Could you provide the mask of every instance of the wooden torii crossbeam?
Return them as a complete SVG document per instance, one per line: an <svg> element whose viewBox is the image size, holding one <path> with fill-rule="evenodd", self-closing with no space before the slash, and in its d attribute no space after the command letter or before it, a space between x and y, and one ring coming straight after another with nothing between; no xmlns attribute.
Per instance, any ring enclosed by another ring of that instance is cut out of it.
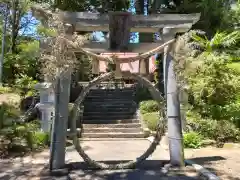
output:
<svg viewBox="0 0 240 180"><path fill-rule="evenodd" d="M185 32L191 28L193 24L194 24L198 21L200 17L200 13L192 14L161 14L145 16L143 15L133 15L127 12L112 12L108 14L101 15L97 13L77 12L60 12L59 14L64 23L68 23L74 26L74 31L81 32L102 31L106 32L110 32L110 36L107 42L94 42L84 45L84 48L89 51L96 53L106 53L113 52L114 49L120 49L111 47L110 46L113 40L114 39L118 38L119 47L122 47L121 51L128 52L140 53L144 53L149 51L155 49L164 43L163 39L159 41L146 42L142 42L134 44L130 44L129 41L130 32L136 32L154 34L152 33L160 32L162 35L162 28L168 28L175 29L176 32ZM125 39L124 45L120 45L123 39ZM167 38L165 37L165 43ZM114 38L114 34L116 35Z"/></svg>
<svg viewBox="0 0 240 180"><path fill-rule="evenodd" d="M174 37L170 37L166 34L159 41L139 43L133 44L129 43L130 41L130 32L135 32L150 33L152 34L158 32L162 33L163 28L173 29L176 32L185 32L191 28L199 19L200 15L199 13L193 14L161 14L145 16L141 15L133 15L128 12L111 12L107 14L103 14L82 12L72 12L60 11L58 14L63 23L71 25L68 31L68 33L72 34L76 32L102 31L109 32L109 39L105 42L93 42L84 44L81 48L74 48L73 51L83 53L98 59L98 60L93 60L93 73L98 74L99 70L95 67L99 67L99 60L103 61L110 61L106 57L102 57L98 54L107 54L111 53L114 55L115 53L122 52L128 53L129 52L134 53L138 53L139 55L135 57L118 58L117 56L115 57L117 66L117 69L120 69L120 63L128 63L136 61L140 61L139 65L145 67L139 67L139 73L143 69L142 74L145 74L146 64L145 60L151 56L156 53L163 53L164 47L174 42Z"/></svg>
<svg viewBox="0 0 240 180"><path fill-rule="evenodd" d="M130 31L133 32L147 32L152 33L159 32L160 29L168 27L169 28L178 28L187 27L191 28L192 24L194 24L199 20L200 14L198 13L194 13L196 14L158 14L145 16L143 15L129 15L130 17L130 25L131 23ZM107 32L110 28L109 23L110 20L112 15L117 13L115 12L112 12L108 14L101 15L97 13L79 12L69 12L63 11L65 12L60 12L60 16L61 16L64 22L69 23L75 25L76 31L103 31ZM116 12L122 14L129 14L131 13L121 12Z"/></svg>
<svg viewBox="0 0 240 180"><path fill-rule="evenodd" d="M200 14L163 14L146 16L140 15L133 15L128 12L111 12L107 14L101 15L96 13L74 12L60 12L60 16L64 23L71 24L74 30L78 32L81 31L96 31L96 30L109 32L109 39L104 43L94 43L86 44L83 49L92 53L111 53L113 54L117 52L133 52L138 53L141 55L131 58L130 57L118 59L115 61L116 65L116 71L120 71L120 63L129 63L135 61L140 61L139 71L142 75L147 73L146 59L156 53L163 52L164 47L174 42L174 37L168 37L168 35L164 35L163 39L160 41L151 42L142 44L140 43L134 44L130 44L130 32L153 33L160 32L162 35L162 28L168 28L173 29L177 32L184 32L188 30L199 20ZM99 67L99 61L93 61L93 67ZM99 70L96 68L94 68L92 72L98 74ZM120 77L120 73L115 73L119 74Z"/></svg>

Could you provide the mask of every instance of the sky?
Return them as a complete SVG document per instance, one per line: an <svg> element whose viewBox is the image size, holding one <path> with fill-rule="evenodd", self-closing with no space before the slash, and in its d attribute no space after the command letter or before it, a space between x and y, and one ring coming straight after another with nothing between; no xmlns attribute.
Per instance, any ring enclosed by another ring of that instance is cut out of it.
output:
<svg viewBox="0 0 240 180"><path fill-rule="evenodd" d="M28 12L25 16L23 16L21 20L21 25L22 23L23 28L21 28L19 32L21 34L19 35L30 36L35 36L37 33L37 26L40 22L32 15L32 12Z"/></svg>

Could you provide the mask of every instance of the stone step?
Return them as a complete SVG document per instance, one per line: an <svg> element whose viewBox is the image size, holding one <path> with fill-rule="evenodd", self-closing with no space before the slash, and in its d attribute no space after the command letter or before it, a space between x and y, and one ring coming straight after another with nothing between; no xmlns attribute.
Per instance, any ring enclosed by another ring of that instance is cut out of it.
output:
<svg viewBox="0 0 240 180"><path fill-rule="evenodd" d="M141 133L119 133L113 132L115 133L84 133L82 134L82 138L144 138L144 133L140 132Z"/></svg>
<svg viewBox="0 0 240 180"><path fill-rule="evenodd" d="M97 96L102 95L111 96L115 95L120 96L125 96L125 95L127 96L136 94L136 92L134 91L118 91L112 92L114 91L110 92L112 91L106 91L92 92L91 91L86 95L91 96Z"/></svg>
<svg viewBox="0 0 240 180"><path fill-rule="evenodd" d="M136 110L134 109L122 110L117 110L117 109L109 111L110 110L102 110L96 109L92 109L86 110L85 108L83 115L84 116L90 116L95 115L93 116L100 115L98 116L106 115L106 116L110 115L114 115L118 116L121 115L119 116L124 115L124 116L126 115L130 115L134 116L136 114Z"/></svg>
<svg viewBox="0 0 240 180"><path fill-rule="evenodd" d="M120 99L122 100L118 99L96 99L90 100L88 99L84 101L83 105L96 105L94 104L98 105L100 104L113 105L117 105L115 104L122 105L132 105L132 106L136 104L133 100L129 99Z"/></svg>
<svg viewBox="0 0 240 180"><path fill-rule="evenodd" d="M135 101L132 99L109 99L103 98L101 99L91 99L93 100L86 99L85 103L90 103L88 102L95 103L95 102L98 103L96 102L107 103L112 103L110 102L119 103L132 103Z"/></svg>
<svg viewBox="0 0 240 180"><path fill-rule="evenodd" d="M136 112L136 108L129 107L125 108L124 106L124 108L122 107L118 108L120 107L108 107L110 108L104 107L98 107L94 106L96 107L92 106L93 107L89 106L91 107L84 107L84 112L90 113L89 112L93 113L104 112L104 113L111 112L116 112L120 113L125 112L132 112L132 113Z"/></svg>
<svg viewBox="0 0 240 180"><path fill-rule="evenodd" d="M125 88L121 89L91 89L90 92L130 92L135 91L135 88Z"/></svg>
<svg viewBox="0 0 240 180"><path fill-rule="evenodd" d="M83 128L83 133L141 133L141 128L114 128L102 127L98 128L100 127L96 128Z"/></svg>
<svg viewBox="0 0 240 180"><path fill-rule="evenodd" d="M88 104L83 105L83 107L82 107L84 111L92 110L96 110L96 111L100 110L104 110L115 111L119 109L121 111L127 110L126 111L130 109L132 110L135 109L135 110L137 109L137 105L133 104L135 105L128 104L124 105L120 104L119 105L115 104L116 105L108 104L102 105L98 103L97 104L91 103L93 104L88 103Z"/></svg>
<svg viewBox="0 0 240 180"><path fill-rule="evenodd" d="M116 112L112 111L105 112L103 111L86 111L86 109L85 109L83 114L84 118L86 116L104 116L102 115L107 116L114 116L112 115L119 116L131 115L133 116L137 113L135 112L131 112L123 111L119 112L118 110L118 112L114 111Z"/></svg>
<svg viewBox="0 0 240 180"><path fill-rule="evenodd" d="M79 138L80 141L126 141L141 140L146 140L146 138L144 137L142 138Z"/></svg>
<svg viewBox="0 0 240 180"><path fill-rule="evenodd" d="M101 101L97 102L97 101L92 102L92 101L90 102L86 101L88 102L84 102L83 105L86 106L92 105L99 106L116 106L116 105L121 107L126 105L127 106L132 105L130 106L135 106L135 103L132 101L121 101L123 102L117 101L107 101L109 102L105 101Z"/></svg>
<svg viewBox="0 0 240 180"><path fill-rule="evenodd" d="M131 119L132 119L136 116L134 115L124 115L118 114L120 115L113 115L104 114L100 115L83 115L83 120L89 120L87 119L96 120L100 119L111 120L126 119L126 120Z"/></svg>
<svg viewBox="0 0 240 180"><path fill-rule="evenodd" d="M85 119L82 121L84 125L85 124L122 124L135 123L139 123L139 120L137 119L133 119L133 118L131 119L120 119L112 120L100 119L96 119L88 120L90 119Z"/></svg>
<svg viewBox="0 0 240 180"><path fill-rule="evenodd" d="M137 95L134 93L116 93L112 94L111 92L111 94L105 93L94 94L96 93L92 94L87 94L86 97L94 97L92 98L97 97L107 97L112 98L110 97L119 98L130 97L134 97Z"/></svg>
<svg viewBox="0 0 240 180"><path fill-rule="evenodd" d="M127 97L134 97L135 95L135 93L125 93L111 94L105 93L101 94L97 94L91 93L93 94L87 94L86 98L87 97L96 98L104 96L105 97L114 97L118 98Z"/></svg>
<svg viewBox="0 0 240 180"><path fill-rule="evenodd" d="M94 100L106 100L104 99L111 100L128 100L126 101L132 100L133 102L134 98L133 96L121 96L123 97L115 96L87 96L85 99L85 101Z"/></svg>
<svg viewBox="0 0 240 180"><path fill-rule="evenodd" d="M92 128L105 128L103 127L108 128L127 128L125 129L132 128L141 128L141 124L139 123L128 123L126 124L83 124L83 129Z"/></svg>
<svg viewBox="0 0 240 180"><path fill-rule="evenodd" d="M102 103L97 103L85 102L85 104L83 104L84 108L84 109L93 108L97 108L102 109L100 108L107 109L117 109L115 108L123 109L136 108L136 104L123 104L113 103L115 104L111 103L106 104Z"/></svg>

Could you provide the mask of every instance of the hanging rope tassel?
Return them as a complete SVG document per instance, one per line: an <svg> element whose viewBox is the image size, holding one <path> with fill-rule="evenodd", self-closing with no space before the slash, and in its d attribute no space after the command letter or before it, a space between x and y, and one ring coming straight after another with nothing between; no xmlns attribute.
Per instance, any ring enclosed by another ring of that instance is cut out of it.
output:
<svg viewBox="0 0 240 180"><path fill-rule="evenodd" d="M120 64L119 62L115 61L116 68L115 71L115 78L117 79L121 79L122 77L121 69Z"/></svg>
<svg viewBox="0 0 240 180"><path fill-rule="evenodd" d="M93 59L92 62L92 73L95 74L99 74L99 61L95 59Z"/></svg>
<svg viewBox="0 0 240 180"><path fill-rule="evenodd" d="M143 75L147 74L146 68L146 64L145 59L140 59L140 68L139 73Z"/></svg>

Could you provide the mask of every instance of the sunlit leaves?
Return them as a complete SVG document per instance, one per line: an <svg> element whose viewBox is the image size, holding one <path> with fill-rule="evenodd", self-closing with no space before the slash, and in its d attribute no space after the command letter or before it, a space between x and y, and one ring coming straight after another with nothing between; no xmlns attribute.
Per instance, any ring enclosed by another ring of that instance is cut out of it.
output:
<svg viewBox="0 0 240 180"><path fill-rule="evenodd" d="M37 28L37 31L40 36L45 37L56 37L57 34L56 29L52 28L47 28L41 25L40 24Z"/></svg>
<svg viewBox="0 0 240 180"><path fill-rule="evenodd" d="M21 49L21 53L20 54L23 58L26 57L24 58L30 57L34 58L35 57L39 54L39 41L36 40L28 42L27 43L25 42L20 43L17 47Z"/></svg>
<svg viewBox="0 0 240 180"><path fill-rule="evenodd" d="M197 43L204 49L205 53L214 53L219 56L219 55L229 57L227 58L232 58L230 57L231 55L235 56L234 58L239 55L240 55L239 52L240 46L239 48L240 40L240 31L234 31L230 33L224 32L217 32L210 40L205 36L202 37L195 34L192 35L192 37L196 43Z"/></svg>

